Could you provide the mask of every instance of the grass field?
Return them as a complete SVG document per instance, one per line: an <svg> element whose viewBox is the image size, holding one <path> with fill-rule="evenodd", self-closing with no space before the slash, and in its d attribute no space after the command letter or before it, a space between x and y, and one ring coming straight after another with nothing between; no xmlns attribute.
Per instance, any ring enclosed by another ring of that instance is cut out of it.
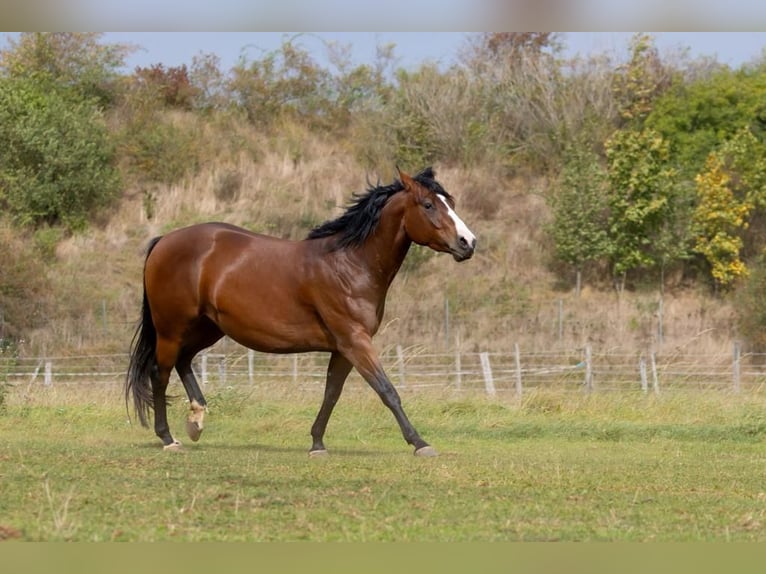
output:
<svg viewBox="0 0 766 574"><path fill-rule="evenodd" d="M392 416L366 387L351 383L327 428L328 457L310 460L308 432L320 400L319 390L302 393L255 388L209 390L211 411L200 443L185 441L182 453L164 453L151 431L129 423L119 389L57 388L24 394L21 389L6 389L0 416L0 537L36 541L159 541L163 540L276 541L691 541L766 541L766 398L760 393L675 393L657 397L638 394L580 394L550 391L530 393L522 400L440 393L404 392L404 406L417 428L441 453L436 459L417 459L401 438ZM180 399L171 409L171 427L182 441L185 406Z"/></svg>

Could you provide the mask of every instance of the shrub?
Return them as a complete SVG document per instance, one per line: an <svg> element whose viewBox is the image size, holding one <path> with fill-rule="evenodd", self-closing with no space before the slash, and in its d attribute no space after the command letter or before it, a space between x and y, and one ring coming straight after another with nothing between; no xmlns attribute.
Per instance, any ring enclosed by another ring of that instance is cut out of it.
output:
<svg viewBox="0 0 766 574"><path fill-rule="evenodd" d="M121 184L118 173L113 165L114 153L102 116L92 100L85 100L76 93L50 83L21 78L0 79L0 203L18 224L35 226L60 224L69 229L82 228L96 209L106 205L116 196Z"/></svg>

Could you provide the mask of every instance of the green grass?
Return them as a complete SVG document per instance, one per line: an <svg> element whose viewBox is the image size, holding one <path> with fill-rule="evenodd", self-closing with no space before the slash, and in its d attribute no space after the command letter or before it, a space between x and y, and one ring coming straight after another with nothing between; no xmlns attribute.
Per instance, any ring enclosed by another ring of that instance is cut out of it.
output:
<svg viewBox="0 0 766 574"><path fill-rule="evenodd" d="M323 459L308 459L309 429L320 401L319 392L291 393L256 389L209 391L211 410L200 443L185 441L182 453L163 452L153 432L129 423L118 391L52 390L26 397L17 388L8 393L0 414L0 537L26 540L127 541L181 540L310 541L613 541L766 540L766 449L766 398L760 394L686 393L654 396L541 392L528 395L521 401L449 394L403 393L404 406L420 433L442 453L434 459L417 459L402 439L391 415L368 389L351 384L331 419L326 442L331 454ZM182 441L185 405L180 401L171 408L171 427Z"/></svg>

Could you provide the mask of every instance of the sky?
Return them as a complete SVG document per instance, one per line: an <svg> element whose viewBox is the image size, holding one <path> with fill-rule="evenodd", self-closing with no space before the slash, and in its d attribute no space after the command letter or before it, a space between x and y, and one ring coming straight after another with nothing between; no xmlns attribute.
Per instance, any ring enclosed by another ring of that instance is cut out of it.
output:
<svg viewBox="0 0 766 574"><path fill-rule="evenodd" d="M435 63L444 69L457 60L476 32L260 32L105 32L103 42L132 44L136 48L126 61L126 71L161 63L167 67L191 64L194 56L202 53L218 55L223 70L229 70L243 54L249 59L260 59L266 52L276 49L287 39L292 39L310 52L320 64L327 65L328 44L334 43L340 47L349 48L353 64L371 63L375 61L377 47L393 43L396 67L415 69L425 62ZM663 54L687 50L690 56L709 56L734 68L763 56L766 48L766 32L653 32L656 45ZM598 53L609 53L619 57L626 56L632 32L564 32L561 36L568 55ZM7 45L8 33L0 33L0 49Z"/></svg>
<svg viewBox="0 0 766 574"><path fill-rule="evenodd" d="M226 70L231 68L243 53L250 59L258 59L266 53L279 47L284 40L291 38L313 54L319 63L326 56L328 42L350 48L353 63L371 63L376 59L376 47L394 43L398 68L415 69L425 62L432 62L445 67L456 61L461 50L465 48L474 33L458 32L310 32L296 33L274 32L107 32L103 41L133 44L139 48L127 59L127 69L161 63L167 66L190 65L195 54L214 53L221 59L221 67ZM766 32L655 32L656 46L663 54L688 49L691 56L710 56L734 68L762 56L766 43ZM626 54L632 32L570 32L561 34L568 55L611 52L618 56Z"/></svg>

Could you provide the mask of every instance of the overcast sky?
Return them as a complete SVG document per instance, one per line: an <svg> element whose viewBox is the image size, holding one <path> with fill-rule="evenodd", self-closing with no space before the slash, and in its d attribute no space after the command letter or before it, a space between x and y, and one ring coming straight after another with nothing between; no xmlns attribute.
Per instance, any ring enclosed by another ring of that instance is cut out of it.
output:
<svg viewBox="0 0 766 574"><path fill-rule="evenodd" d="M141 47L128 60L128 68L159 63L169 66L190 64L193 56L202 52L219 55L223 69L231 68L243 52L251 59L256 59L266 52L279 47L283 40L294 35L281 32L114 32L105 34L105 41L131 43ZM470 34L463 32L321 32L317 33L302 33L295 41L308 50L319 60L326 54L326 43L335 42L343 46L350 46L353 58L357 63L374 62L377 46L393 43L400 67L413 68L426 61L447 65L455 60L461 47L465 46ZM766 46L766 32L660 32L654 34L657 47L663 52L688 49L692 56L714 56L720 62L735 67L759 57ZM562 34L569 54L602 52L626 53L632 32L578 32Z"/></svg>
<svg viewBox="0 0 766 574"><path fill-rule="evenodd" d="M377 47L394 43L398 67L412 69L427 61L434 62L446 67L456 60L461 49L466 46L471 33L463 32L305 32L297 33L275 32L109 32L104 35L105 42L134 44L138 49L127 59L127 70L159 63L169 66L190 65L195 54L210 53L219 56L223 70L229 70L243 53L250 59L257 59L267 52L278 48L284 40L301 34L294 40L314 55L318 62L326 65L327 44L333 42L350 49L354 63L369 63L375 60ZM687 49L692 56L710 56L725 64L736 67L762 56L766 45L766 32L654 32L656 45L663 53ZM626 54L632 32L569 32L561 34L568 55L609 52L622 57ZM6 46L8 33L0 33L0 48Z"/></svg>

